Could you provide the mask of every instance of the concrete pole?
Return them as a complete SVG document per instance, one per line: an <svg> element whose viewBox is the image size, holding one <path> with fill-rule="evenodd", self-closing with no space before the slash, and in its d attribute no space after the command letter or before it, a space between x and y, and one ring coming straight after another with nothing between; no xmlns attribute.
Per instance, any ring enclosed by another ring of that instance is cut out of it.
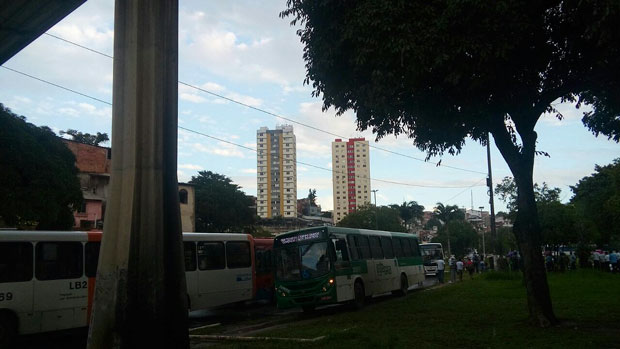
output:
<svg viewBox="0 0 620 349"><path fill-rule="evenodd" d="M108 202L95 291L95 297L87 348L185 348L189 347L187 311L187 296L184 270L177 173L178 25L178 0L117 0L115 4L112 146L110 197Z"/></svg>

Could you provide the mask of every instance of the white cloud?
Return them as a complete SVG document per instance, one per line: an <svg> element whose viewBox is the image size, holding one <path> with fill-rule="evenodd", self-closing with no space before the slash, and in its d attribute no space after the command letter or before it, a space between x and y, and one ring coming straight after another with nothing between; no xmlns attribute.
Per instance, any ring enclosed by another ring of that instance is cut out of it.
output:
<svg viewBox="0 0 620 349"><path fill-rule="evenodd" d="M185 93L180 93L179 96L180 99L183 100L195 103L203 103L207 101L206 99L202 97L195 94Z"/></svg>
<svg viewBox="0 0 620 349"><path fill-rule="evenodd" d="M227 143L222 142L218 142L218 146L211 146L207 147L200 143L194 143L192 146L195 151L227 157L235 157L244 158L245 156L237 147Z"/></svg>
<svg viewBox="0 0 620 349"><path fill-rule="evenodd" d="M204 169L202 166L194 164L181 164L177 166L179 167L177 168L192 170L199 170L199 171Z"/></svg>

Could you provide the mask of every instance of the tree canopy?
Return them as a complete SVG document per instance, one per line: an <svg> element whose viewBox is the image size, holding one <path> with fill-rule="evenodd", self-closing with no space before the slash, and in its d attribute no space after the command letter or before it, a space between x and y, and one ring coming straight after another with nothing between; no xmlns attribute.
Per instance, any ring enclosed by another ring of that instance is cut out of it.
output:
<svg viewBox="0 0 620 349"><path fill-rule="evenodd" d="M94 135L87 133L83 133L73 129L68 129L65 131L60 131L59 133L61 136L66 134L71 136L73 141L85 144L98 146L100 143L104 143L110 140L107 133L102 133L98 132Z"/></svg>
<svg viewBox="0 0 620 349"><path fill-rule="evenodd" d="M456 258L461 258L467 254L472 249L477 247L478 243L478 235L474 227L470 223L463 220L451 220L440 228L436 237L432 239L432 242L437 242L442 243L443 247L450 246L450 253L458 257ZM450 242L448 245L448 238Z"/></svg>
<svg viewBox="0 0 620 349"><path fill-rule="evenodd" d="M241 187L233 183L231 179L223 175L208 171L200 171L197 176L193 176L189 183L195 185L196 215L196 230L202 232L240 232L250 227L255 222L255 211L251 208L254 204L251 198L245 195L240 189Z"/></svg>
<svg viewBox="0 0 620 349"><path fill-rule="evenodd" d="M548 1L502 0L430 1L420 0L391 2L367 0L287 0L287 8L281 13L282 17L292 17L292 25L300 24L299 35L303 46L307 72L305 81L314 87L313 95L322 97L324 110L333 107L339 116L348 110L355 111L359 130L372 129L378 139L390 134L409 136L414 145L430 156L459 153L468 137L485 144L489 131L513 175L518 188L517 213L513 230L523 257L530 320L542 326L556 324L540 250L541 236L532 181L535 154L544 154L536 148L537 140L536 123L544 113L551 113L560 119L564 116L555 107L556 101L574 102L577 107L589 106L582 119L585 126L596 135L603 135L618 142L620 135L620 36L617 24L620 20L620 3L615 0L558 0Z"/></svg>
<svg viewBox="0 0 620 349"><path fill-rule="evenodd" d="M593 238L597 244L602 245L612 244L614 248L620 248L620 158L614 160L612 164L601 166L596 166L595 171L592 175L582 178L576 185L571 187L574 194L571 200L580 218L585 226L584 228L593 233Z"/></svg>
<svg viewBox="0 0 620 349"><path fill-rule="evenodd" d="M465 220L465 213L456 205L445 205L439 201L433 211L434 217L440 220L444 224L450 221L455 220Z"/></svg>
<svg viewBox="0 0 620 349"><path fill-rule="evenodd" d="M74 225L73 211L78 209L83 201L79 180L77 176L78 170L75 165L75 157L62 141L47 126L39 127L27 122L25 117L16 115L0 103L0 170L0 216L7 225L28 226L34 225L37 229L48 230L68 230Z"/></svg>
<svg viewBox="0 0 620 349"><path fill-rule="evenodd" d="M359 207L354 211L347 214L343 219L338 222L337 226L353 228L390 231L397 232L404 232L405 228L401 223L401 221L398 210L387 206L376 207L372 205L365 205Z"/></svg>
<svg viewBox="0 0 620 349"><path fill-rule="evenodd" d="M415 201L411 201L407 202L403 202L400 206L395 204L389 206L392 208L398 210L399 215L404 222L409 225L412 224L416 224L421 221L424 215L424 206L419 204Z"/></svg>

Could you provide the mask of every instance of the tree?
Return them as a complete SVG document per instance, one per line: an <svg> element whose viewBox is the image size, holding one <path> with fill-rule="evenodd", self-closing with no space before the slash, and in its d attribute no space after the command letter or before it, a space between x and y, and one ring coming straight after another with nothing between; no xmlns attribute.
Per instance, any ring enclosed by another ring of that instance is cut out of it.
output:
<svg viewBox="0 0 620 349"><path fill-rule="evenodd" d="M59 133L61 136L66 134L71 136L73 141L85 144L97 146L101 143L104 143L110 140L108 136L107 133L103 133L97 132L96 136L88 133L83 133L73 129L68 129L65 131L60 131Z"/></svg>
<svg viewBox="0 0 620 349"><path fill-rule="evenodd" d="M535 154L545 154L536 149L537 135L534 127L542 114L549 112L561 119L563 115L554 108L555 101L576 102L577 108L587 104L592 110L584 113L582 121L595 135L603 134L617 143L620 139L620 51L616 48L620 38L617 23L620 19L620 7L616 0L490 1L477 0L461 1L401 1L397 2L324 0L287 0L287 8L279 15L292 17L292 24L301 24L298 34L303 45L307 72L305 83L312 81L313 95L322 97L324 110L333 107L338 115L353 109L360 130L371 128L378 139L389 134L405 134L429 157L446 153L454 155L461 151L467 137L486 145L490 133L513 174L518 188L517 213L513 230L524 259L524 274L530 319L542 327L556 324L540 249L541 239L532 179Z"/></svg>
<svg viewBox="0 0 620 349"><path fill-rule="evenodd" d="M464 212L457 207L459 206L453 205L445 205L439 202L438 202L435 207L433 212L435 217L443 222L444 224L450 221L455 220L464 220L465 216Z"/></svg>
<svg viewBox="0 0 620 349"><path fill-rule="evenodd" d="M561 188L550 188L544 181L541 185L534 183L534 193L541 230L541 242L548 245L557 245L581 242L580 233L578 235L575 208L571 205L565 205L560 202ZM518 190L515 182L512 177L507 176L503 178L502 182L496 185L495 192L500 200L506 202L507 207L511 212L507 215L511 219L515 217L518 209L517 204Z"/></svg>
<svg viewBox="0 0 620 349"><path fill-rule="evenodd" d="M408 225L413 224L417 224L417 222L421 221L424 215L424 206L420 205L415 201L410 201L408 202L404 202L400 205L393 204L393 205L388 206L399 211L400 218Z"/></svg>
<svg viewBox="0 0 620 349"><path fill-rule="evenodd" d="M398 232L404 232L405 228L401 223L398 210L385 206L375 207L372 205L365 205L359 207L354 211L347 214L343 219L338 222L337 226L353 228L378 230Z"/></svg>
<svg viewBox="0 0 620 349"><path fill-rule="evenodd" d="M78 209L83 201L79 180L77 176L78 170L75 165L75 156L57 136L47 127L39 127L27 122L25 117L16 115L0 103L0 198L0 216L7 225L35 225L37 229L48 230L68 230L74 225L73 211Z"/></svg>
<svg viewBox="0 0 620 349"><path fill-rule="evenodd" d="M478 235L475 229L470 223L463 220L453 220L448 222L439 229L436 237L432 239L432 242L439 242L444 246L448 246L448 238L450 241L451 250L450 253L460 258L464 256L478 244Z"/></svg>
<svg viewBox="0 0 620 349"><path fill-rule="evenodd" d="M310 204L310 206L316 206L316 189L309 189L309 192L307 197Z"/></svg>
<svg viewBox="0 0 620 349"><path fill-rule="evenodd" d="M233 184L231 179L225 176L209 171L200 171L197 176L193 176L189 183L195 185L196 215L196 225L197 231L210 232L222 232L235 231L239 232L253 224L255 217L255 212L250 208L253 204L252 199L240 190L240 186Z"/></svg>
<svg viewBox="0 0 620 349"><path fill-rule="evenodd" d="M579 218L582 222L593 235L594 242L601 246L610 244L614 247L620 247L620 158L614 160L611 164L604 166L595 166L595 173L589 176L582 178L575 186L571 186L574 195L571 199L571 203L575 206Z"/></svg>

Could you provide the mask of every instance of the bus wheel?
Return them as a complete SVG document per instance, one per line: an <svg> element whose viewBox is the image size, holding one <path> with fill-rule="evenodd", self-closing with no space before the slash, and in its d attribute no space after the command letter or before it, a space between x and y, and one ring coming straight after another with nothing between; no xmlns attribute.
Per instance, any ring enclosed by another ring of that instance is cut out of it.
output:
<svg viewBox="0 0 620 349"><path fill-rule="evenodd" d="M356 281L354 285L354 305L356 309L360 309L364 307L365 303L365 290L363 285L361 281Z"/></svg>
<svg viewBox="0 0 620 349"><path fill-rule="evenodd" d="M407 294L408 290L409 287L407 278L405 274L401 274L400 281L400 288L399 293L401 296L405 296Z"/></svg>
<svg viewBox="0 0 620 349"><path fill-rule="evenodd" d="M16 335L17 329L16 322L13 316L9 314L5 313L0 313L0 348L8 348L12 339Z"/></svg>

